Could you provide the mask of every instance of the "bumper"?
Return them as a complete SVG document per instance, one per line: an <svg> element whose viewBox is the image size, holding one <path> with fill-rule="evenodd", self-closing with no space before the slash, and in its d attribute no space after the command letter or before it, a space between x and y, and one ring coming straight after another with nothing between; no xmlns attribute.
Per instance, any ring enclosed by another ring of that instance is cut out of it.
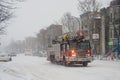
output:
<svg viewBox="0 0 120 80"><path fill-rule="evenodd" d="M66 59L68 60L66 61L71 62L89 62L93 61L93 57L82 58L70 57Z"/></svg>
<svg viewBox="0 0 120 80"><path fill-rule="evenodd" d="M0 62L4 62L11 61L11 58L0 58Z"/></svg>

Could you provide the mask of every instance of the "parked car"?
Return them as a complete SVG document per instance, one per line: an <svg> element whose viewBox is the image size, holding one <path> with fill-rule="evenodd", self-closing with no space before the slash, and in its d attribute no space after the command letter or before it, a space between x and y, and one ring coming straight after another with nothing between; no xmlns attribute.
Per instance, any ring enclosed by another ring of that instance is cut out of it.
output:
<svg viewBox="0 0 120 80"><path fill-rule="evenodd" d="M11 61L13 59L11 57L5 54L0 54L0 61L5 61L3 62Z"/></svg>
<svg viewBox="0 0 120 80"><path fill-rule="evenodd" d="M13 57L17 56L16 55L16 53L10 53L12 54L8 54L8 56Z"/></svg>

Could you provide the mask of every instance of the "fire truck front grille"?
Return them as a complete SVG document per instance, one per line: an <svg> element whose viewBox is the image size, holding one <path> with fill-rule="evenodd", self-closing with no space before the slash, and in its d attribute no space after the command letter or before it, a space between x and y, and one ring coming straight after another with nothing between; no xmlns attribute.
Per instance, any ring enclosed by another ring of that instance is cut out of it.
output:
<svg viewBox="0 0 120 80"><path fill-rule="evenodd" d="M82 50L83 51L78 51L78 56L82 57L86 57L86 52Z"/></svg>

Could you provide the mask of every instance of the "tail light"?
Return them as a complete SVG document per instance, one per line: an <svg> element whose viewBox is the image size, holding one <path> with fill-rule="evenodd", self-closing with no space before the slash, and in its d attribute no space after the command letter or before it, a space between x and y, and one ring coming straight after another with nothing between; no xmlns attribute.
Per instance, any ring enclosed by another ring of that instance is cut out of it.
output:
<svg viewBox="0 0 120 80"><path fill-rule="evenodd" d="M87 50L86 53L88 56L91 56L91 50Z"/></svg>
<svg viewBox="0 0 120 80"><path fill-rule="evenodd" d="M76 55L76 51L75 50L71 50L71 56L75 57Z"/></svg>

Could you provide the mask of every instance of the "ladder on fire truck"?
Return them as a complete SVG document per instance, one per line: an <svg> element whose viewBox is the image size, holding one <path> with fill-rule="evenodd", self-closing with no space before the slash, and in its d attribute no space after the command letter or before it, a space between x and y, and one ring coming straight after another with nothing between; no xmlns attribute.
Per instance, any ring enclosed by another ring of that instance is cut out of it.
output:
<svg viewBox="0 0 120 80"><path fill-rule="evenodd" d="M85 39L86 33L84 31L80 33L80 31L76 32L78 33L74 32L69 32L57 37L56 39L52 41L54 43L58 42L56 43L61 43L65 42L69 40L78 40L76 39L81 40Z"/></svg>

